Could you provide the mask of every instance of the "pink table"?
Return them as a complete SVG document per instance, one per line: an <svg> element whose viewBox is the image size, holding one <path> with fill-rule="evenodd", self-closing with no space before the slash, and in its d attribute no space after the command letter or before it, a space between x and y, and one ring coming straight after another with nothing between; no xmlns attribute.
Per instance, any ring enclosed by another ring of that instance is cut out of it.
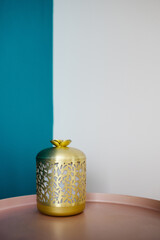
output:
<svg viewBox="0 0 160 240"><path fill-rule="evenodd" d="M82 214L70 217L52 217L43 215L39 213L36 207L36 196L34 195L13 198L0 200L0 240L5 240L9 239L14 240L37 240L35 239L43 240L79 240L77 239L86 240L96 239L101 240L105 239L112 240L160 240L160 201L149 199L134 197L119 195L88 193L87 195L86 208Z"/></svg>

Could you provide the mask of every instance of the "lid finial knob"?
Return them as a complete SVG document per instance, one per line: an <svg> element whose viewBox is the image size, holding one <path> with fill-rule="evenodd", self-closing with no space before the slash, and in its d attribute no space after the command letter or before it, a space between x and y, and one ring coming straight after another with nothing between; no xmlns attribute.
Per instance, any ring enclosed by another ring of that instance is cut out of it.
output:
<svg viewBox="0 0 160 240"><path fill-rule="evenodd" d="M49 141L56 147L67 147L71 142L71 140L58 140L57 139Z"/></svg>

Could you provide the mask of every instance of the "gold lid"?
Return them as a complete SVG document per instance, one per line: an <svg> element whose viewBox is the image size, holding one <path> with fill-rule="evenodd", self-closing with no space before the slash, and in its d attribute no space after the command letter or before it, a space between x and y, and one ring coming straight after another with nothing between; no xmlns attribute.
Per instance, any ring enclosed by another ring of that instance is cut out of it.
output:
<svg viewBox="0 0 160 240"><path fill-rule="evenodd" d="M69 160L69 161L76 160L85 160L86 158L85 154L81 151L75 148L67 147L71 142L71 140L59 140L55 139L57 140L52 140L50 141L54 146L50 148L45 149L39 152L37 155L36 159L48 159L55 160L56 162L60 161L64 161Z"/></svg>

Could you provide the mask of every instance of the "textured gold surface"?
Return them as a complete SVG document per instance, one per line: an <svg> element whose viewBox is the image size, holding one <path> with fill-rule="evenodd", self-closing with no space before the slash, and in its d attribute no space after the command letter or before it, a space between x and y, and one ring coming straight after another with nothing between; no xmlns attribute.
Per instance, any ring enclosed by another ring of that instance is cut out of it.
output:
<svg viewBox="0 0 160 240"><path fill-rule="evenodd" d="M86 170L85 161L81 162L73 161L67 163L61 162L56 163L52 161L46 160L42 160L37 163L37 200L45 205L50 206L59 206L63 207L67 206L73 206L82 203L84 203L85 199L86 186L85 181L86 181L85 174Z"/></svg>
<svg viewBox="0 0 160 240"><path fill-rule="evenodd" d="M53 213L57 214L57 211L61 211L60 212L62 216L62 210L66 209L63 214L72 215L79 213L80 209L83 211L85 202L86 194L86 162L85 155L80 151L76 149L72 148L64 147L64 145L68 145L70 143L70 139L63 142L62 140L52 140L52 143L56 145L57 143L57 146L51 149L47 149L40 152L37 156L36 166L37 196L37 203L43 206L49 208L42 208L41 206L42 211L48 214L54 215ZM57 207L59 210L56 210Z"/></svg>

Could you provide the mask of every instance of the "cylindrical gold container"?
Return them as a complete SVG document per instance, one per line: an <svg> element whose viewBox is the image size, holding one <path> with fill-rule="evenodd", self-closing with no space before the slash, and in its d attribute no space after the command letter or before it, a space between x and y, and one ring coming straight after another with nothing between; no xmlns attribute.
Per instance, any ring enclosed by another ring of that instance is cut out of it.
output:
<svg viewBox="0 0 160 240"><path fill-rule="evenodd" d="M51 142L55 147L45 149L38 153L36 160L36 171L37 193L37 207L39 211L43 213L48 215L59 216L65 216L74 215L79 213L83 211L85 207L86 187L86 158L83 152L77 149L66 147L70 144L71 140L64 140L66 141L58 140L52 140Z"/></svg>

